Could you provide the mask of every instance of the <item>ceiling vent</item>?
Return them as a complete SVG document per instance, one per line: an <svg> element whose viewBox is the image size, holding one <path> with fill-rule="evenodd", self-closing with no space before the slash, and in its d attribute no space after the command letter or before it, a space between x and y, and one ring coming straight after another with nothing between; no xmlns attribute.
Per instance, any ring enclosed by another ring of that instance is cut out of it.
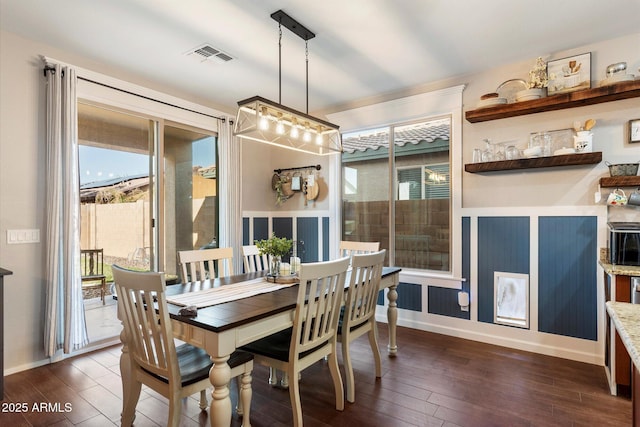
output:
<svg viewBox="0 0 640 427"><path fill-rule="evenodd" d="M215 48L208 44L203 44L185 53L185 55L193 58L201 62L228 62L234 58L219 49Z"/></svg>

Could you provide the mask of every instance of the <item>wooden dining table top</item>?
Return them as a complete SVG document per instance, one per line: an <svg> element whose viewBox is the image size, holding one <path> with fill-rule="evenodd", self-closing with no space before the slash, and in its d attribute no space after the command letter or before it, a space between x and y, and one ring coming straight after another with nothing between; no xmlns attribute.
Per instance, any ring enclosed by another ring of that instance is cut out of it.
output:
<svg viewBox="0 0 640 427"><path fill-rule="evenodd" d="M241 326L276 314L294 309L297 301L298 286L294 284L271 292L254 295L250 297L198 309L195 317L182 316L177 313L184 307L168 303L169 312L172 319L215 332L221 332ZM266 276L266 271L231 276L209 280L168 286L166 292L167 298L188 292L193 292L255 279ZM397 267L383 267L382 276L384 278L390 275L397 274L401 269Z"/></svg>

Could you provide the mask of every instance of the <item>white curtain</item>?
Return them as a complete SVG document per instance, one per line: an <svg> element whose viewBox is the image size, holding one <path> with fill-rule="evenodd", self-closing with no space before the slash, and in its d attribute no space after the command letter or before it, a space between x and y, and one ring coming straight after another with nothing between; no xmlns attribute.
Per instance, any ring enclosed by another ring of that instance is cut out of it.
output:
<svg viewBox="0 0 640 427"><path fill-rule="evenodd" d="M240 144L237 137L233 136L233 122L228 118L218 126L218 146L220 155L219 162L220 171L219 175L220 209L220 230L219 247L233 247L235 260L242 260L242 245L241 192L240 173L241 169L240 156ZM241 273L243 262L234 262L235 273Z"/></svg>
<svg viewBox="0 0 640 427"><path fill-rule="evenodd" d="M47 196L46 263L46 305L44 345L47 356L51 357L61 348L66 354L78 349L89 343L84 312L80 274L80 222L77 120L76 73L73 68L59 64L46 63L47 100L46 117L46 192Z"/></svg>

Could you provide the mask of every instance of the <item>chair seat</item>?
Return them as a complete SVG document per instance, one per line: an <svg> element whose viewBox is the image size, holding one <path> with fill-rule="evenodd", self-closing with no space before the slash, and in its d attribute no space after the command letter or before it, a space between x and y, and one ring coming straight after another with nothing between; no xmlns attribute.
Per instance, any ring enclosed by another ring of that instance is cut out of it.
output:
<svg viewBox="0 0 640 427"><path fill-rule="evenodd" d="M175 348L176 350L181 377L181 382L183 387L193 384L209 376L209 372L212 366L212 362L207 352L201 348L195 347L189 344L183 344ZM228 363L231 369L253 360L253 354L243 351L235 351L229 358ZM168 384L168 378L161 376L145 370L149 374L161 381Z"/></svg>
<svg viewBox="0 0 640 427"><path fill-rule="evenodd" d="M278 360L285 362L289 361L289 352L291 343L292 329L291 327L241 347L241 350L244 351ZM318 349L325 345L326 341L309 350L300 353L299 358L303 358L309 355Z"/></svg>
<svg viewBox="0 0 640 427"><path fill-rule="evenodd" d="M88 275L86 276L81 276L81 280L84 282L85 281L91 281L107 279L105 275Z"/></svg>

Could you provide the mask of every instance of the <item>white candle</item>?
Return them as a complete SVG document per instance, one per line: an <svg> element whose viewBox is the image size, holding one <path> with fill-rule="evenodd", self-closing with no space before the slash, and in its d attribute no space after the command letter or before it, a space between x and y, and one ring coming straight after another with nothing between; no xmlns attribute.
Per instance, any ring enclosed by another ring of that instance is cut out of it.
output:
<svg viewBox="0 0 640 427"><path fill-rule="evenodd" d="M291 257L290 260L291 269L291 273L294 274L298 272L300 268L300 265L301 261L299 257Z"/></svg>
<svg viewBox="0 0 640 427"><path fill-rule="evenodd" d="M288 263L281 263L280 265L280 269L279 271L280 275L290 275L291 273L291 265Z"/></svg>

